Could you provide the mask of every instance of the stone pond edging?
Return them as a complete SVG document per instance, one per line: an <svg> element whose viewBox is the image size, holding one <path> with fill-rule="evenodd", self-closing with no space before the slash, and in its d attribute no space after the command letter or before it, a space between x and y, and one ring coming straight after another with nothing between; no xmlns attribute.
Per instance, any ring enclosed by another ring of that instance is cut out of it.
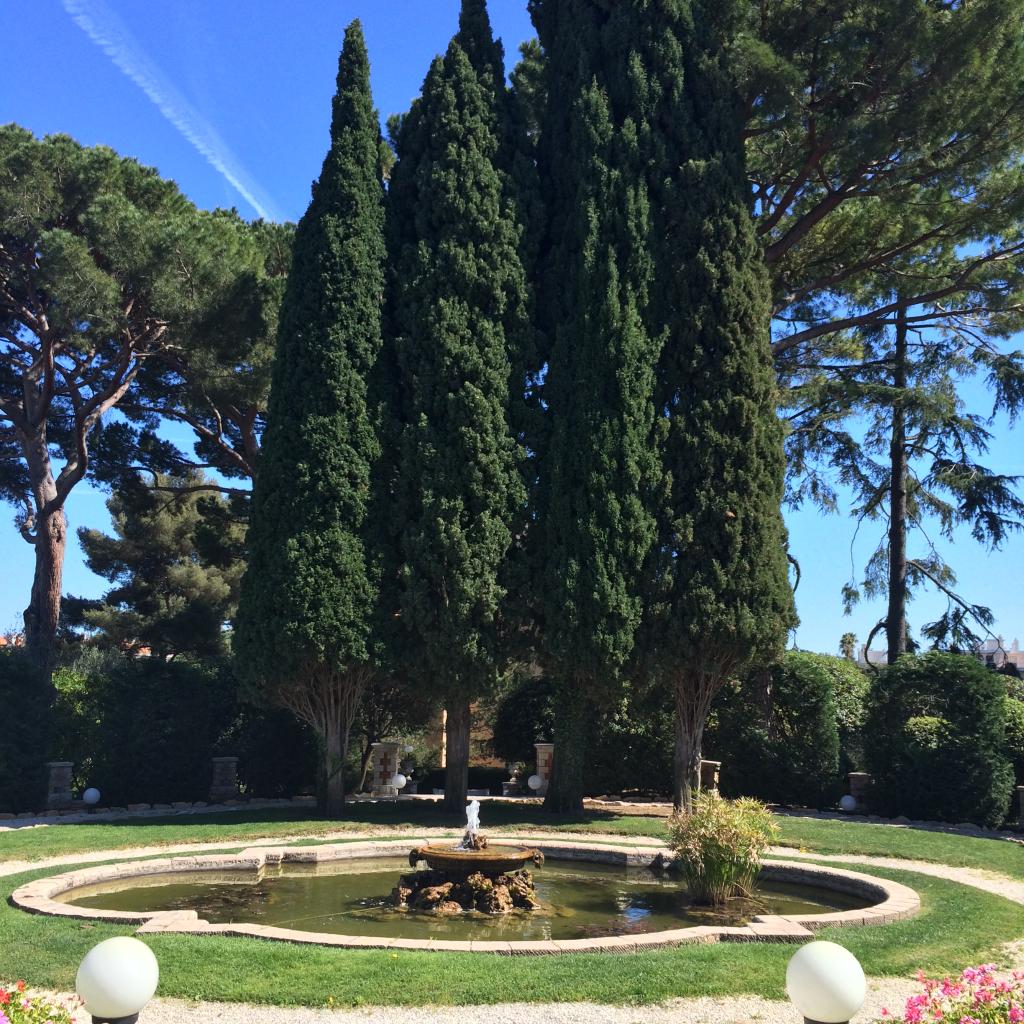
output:
<svg viewBox="0 0 1024 1024"><path fill-rule="evenodd" d="M810 882L824 888L860 895L876 901L867 908L810 915L757 915L745 926L697 926L636 935L566 940L522 941L464 941L381 938L309 932L248 923L214 924L201 919L195 911L167 911L140 913L82 908L55 901L54 897L85 885L170 872L235 871L249 874L285 863L315 864L404 854L410 847L428 841L416 837L309 846L253 847L239 853L203 854L117 863L78 869L29 882L11 893L11 904L35 914L140 925L138 934L161 933L214 934L346 948L493 953L509 955L543 955L576 952L629 952L695 943L734 942L803 942L820 928L887 924L914 916L920 909L920 898L913 889L889 880L840 868L766 859L761 872L766 877L785 882ZM553 860L576 860L643 867L665 863L673 856L665 847L640 848L609 843L586 843L523 838ZM504 836L492 845L510 845L519 841L516 836Z"/></svg>

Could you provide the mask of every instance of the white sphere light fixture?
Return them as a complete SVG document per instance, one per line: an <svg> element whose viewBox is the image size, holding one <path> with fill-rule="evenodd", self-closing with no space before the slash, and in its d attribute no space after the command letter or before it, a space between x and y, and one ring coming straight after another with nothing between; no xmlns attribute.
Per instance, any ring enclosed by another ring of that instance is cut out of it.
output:
<svg viewBox="0 0 1024 1024"><path fill-rule="evenodd" d="M82 960L76 979L76 990L87 1010L95 1020L114 1021L133 1021L155 993L159 978L159 968L156 958L148 946L133 937L121 936L108 939L93 947Z"/></svg>
<svg viewBox="0 0 1024 1024"><path fill-rule="evenodd" d="M839 805L841 810L846 813L853 813L857 808L857 799L850 794L845 794L840 800Z"/></svg>
<svg viewBox="0 0 1024 1024"><path fill-rule="evenodd" d="M845 1024L862 1008L866 994L866 983L863 969L854 955L838 944L826 941L814 941L800 948L789 961L786 974L786 990L793 1003L807 1021L822 1024Z"/></svg>
<svg viewBox="0 0 1024 1024"><path fill-rule="evenodd" d="M101 798L101 794L99 790L93 787L90 787L83 792L83 801L86 805L93 806L99 803Z"/></svg>
<svg viewBox="0 0 1024 1024"><path fill-rule="evenodd" d="M401 790L407 783L407 777L402 773L396 773L392 778L392 785L397 789Z"/></svg>
<svg viewBox="0 0 1024 1024"><path fill-rule="evenodd" d="M531 790L536 791L540 789L543 784L543 779L539 774L534 774L529 777L527 784Z"/></svg>

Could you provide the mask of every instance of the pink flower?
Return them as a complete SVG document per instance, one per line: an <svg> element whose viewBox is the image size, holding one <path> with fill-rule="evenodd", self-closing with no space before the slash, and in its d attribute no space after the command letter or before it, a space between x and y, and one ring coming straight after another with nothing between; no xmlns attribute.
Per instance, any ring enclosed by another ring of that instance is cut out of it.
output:
<svg viewBox="0 0 1024 1024"><path fill-rule="evenodd" d="M965 1015L960 1018L959 1024L981 1024L981 1022L977 1019L967 1015Z"/></svg>
<svg viewBox="0 0 1024 1024"><path fill-rule="evenodd" d="M10 1020L4 1011L0 1010L0 1024L11 1024Z"/></svg>
<svg viewBox="0 0 1024 1024"><path fill-rule="evenodd" d="M886 1018L890 1016L890 1011L886 1008L883 1007L881 1011L881 1017Z"/></svg>
<svg viewBox="0 0 1024 1024"><path fill-rule="evenodd" d="M1013 1024L1020 1024L1020 1022L1024 1022L1024 1010L1017 1006L1011 1004L1009 1008L1009 1021Z"/></svg>

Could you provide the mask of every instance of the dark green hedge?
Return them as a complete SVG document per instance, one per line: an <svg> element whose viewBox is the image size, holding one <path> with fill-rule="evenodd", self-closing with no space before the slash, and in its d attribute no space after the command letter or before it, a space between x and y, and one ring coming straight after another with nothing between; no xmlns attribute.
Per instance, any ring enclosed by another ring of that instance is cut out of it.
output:
<svg viewBox="0 0 1024 1024"><path fill-rule="evenodd" d="M11 813L37 810L45 806L47 775L44 764L49 759L48 712L50 693L45 674L38 670L22 651L4 647L0 652L0 707L4 708L0 727L0 811Z"/></svg>
<svg viewBox="0 0 1024 1024"><path fill-rule="evenodd" d="M931 652L920 657L906 656L880 673L872 688L865 731L865 751L868 769L874 776L871 804L878 813L995 826L1002 823L1009 808L1014 772L1005 752L1007 711L1004 679L970 656Z"/></svg>

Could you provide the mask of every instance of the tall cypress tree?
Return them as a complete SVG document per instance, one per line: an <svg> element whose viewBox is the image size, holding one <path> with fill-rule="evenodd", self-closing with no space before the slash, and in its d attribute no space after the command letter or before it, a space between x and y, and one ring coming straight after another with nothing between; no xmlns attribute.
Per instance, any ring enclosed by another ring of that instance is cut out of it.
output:
<svg viewBox="0 0 1024 1024"><path fill-rule="evenodd" d="M425 685L439 688L449 712L445 808L460 812L466 802L471 702L493 685L502 668L500 621L507 558L515 522L521 516L526 497L519 466L522 453L509 427L510 352L526 324L525 281L518 250L520 240L515 209L496 166L498 147L492 98L458 42L453 41L444 57L433 61L420 97L402 123L389 195L389 240L392 268L389 332L396 385L391 400L397 455L389 517L398 558L398 609L405 645L404 658Z"/></svg>
<svg viewBox="0 0 1024 1024"><path fill-rule="evenodd" d="M348 26L340 59L331 128L331 146L295 237L293 266L282 307L260 474L255 487L248 570L244 579L236 630L236 650L255 686L315 728L324 746L327 813L340 814L344 803L343 767L351 724L361 692L374 669L373 626L379 578L373 549L367 543L367 510L371 472L380 448L367 405L367 380L381 346L381 307L384 284L383 191L379 165L379 127L370 92L368 58L359 21Z"/></svg>
<svg viewBox="0 0 1024 1024"><path fill-rule="evenodd" d="M562 691L556 719L554 769L545 805L554 812L580 811L588 731L631 658L642 613L641 572L655 533L652 506L658 475L655 440L654 369L661 340L648 332L642 318L654 270L646 244L651 227L647 185L640 170L635 123L618 115L580 40L590 40L599 14L594 5L569 3L538 22L549 57L548 104L540 147L546 194L556 197L542 259L546 268L541 319L552 347L543 391L548 427L542 447L537 560L542 578L542 658Z"/></svg>
<svg viewBox="0 0 1024 1024"><path fill-rule="evenodd" d="M744 159L740 95L730 71L727 49L742 10L740 0L659 0L646 6L643 30L636 34L651 81L665 84L652 115L663 128L650 147L654 205L656 281L647 320L667 338L658 366L658 406L667 421L662 453L666 484L651 563L650 634L644 639L658 679L674 689L676 702L675 803L687 807L699 782L700 741L711 701L721 686L753 663L767 664L780 652L787 630L795 621L780 504L783 492L784 457L768 331L769 287L762 252L754 234Z"/></svg>

